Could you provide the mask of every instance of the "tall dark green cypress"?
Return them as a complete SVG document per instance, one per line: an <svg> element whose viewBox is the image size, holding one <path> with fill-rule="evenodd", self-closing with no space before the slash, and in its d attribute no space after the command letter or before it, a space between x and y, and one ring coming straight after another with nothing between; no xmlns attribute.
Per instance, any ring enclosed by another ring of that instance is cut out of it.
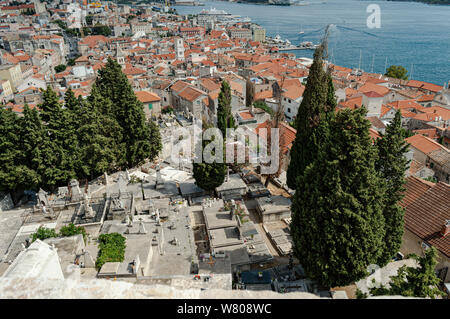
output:
<svg viewBox="0 0 450 319"><path fill-rule="evenodd" d="M40 174L42 182L42 187L48 189L53 189L58 186L65 185L72 179L76 177L75 166L70 150L75 148L72 143L77 140L69 137L70 133L67 129L69 125L66 110L63 109L56 93L50 86L43 93L43 103L39 105L41 112L41 117L44 122L44 135L42 147L42 162L38 169L38 174Z"/></svg>
<svg viewBox="0 0 450 319"><path fill-rule="evenodd" d="M63 111L64 127L62 131L64 138L63 146L68 158L68 169L74 172L75 175L79 177L80 166L83 165L81 157L79 142L79 133L78 131L82 122L81 119L82 112L81 105L81 101L76 98L72 90L69 88L66 92L64 98L64 106Z"/></svg>
<svg viewBox="0 0 450 319"><path fill-rule="evenodd" d="M394 118L391 123L387 125L386 131L384 136L376 141L379 156L376 162L376 168L380 173L384 181L386 192L384 198L384 207L383 212L386 223L386 235L383 244L384 246L383 253L379 260L378 264L382 266L386 265L398 251L401 245L404 228L404 208L399 204L403 197L405 178L405 171L407 170L409 162L405 155L408 150L408 143L404 140L403 131L401 125L401 115L398 110Z"/></svg>
<svg viewBox="0 0 450 319"><path fill-rule="evenodd" d="M90 178L100 175L104 172L110 172L115 170L125 164L125 145L121 144L122 138L120 126L115 119L109 112L112 107L112 103L109 99L102 97L95 84L92 88L91 93L87 101L82 104L83 113L81 118L83 123L80 128L80 143L82 151L82 157L84 165L84 174Z"/></svg>
<svg viewBox="0 0 450 319"><path fill-rule="evenodd" d="M122 72L121 67L117 62L109 58L104 68L99 71L99 76L97 79L96 84L102 96L111 100L113 105L113 112L117 121L120 126L123 139L122 141L126 146L126 161L128 168L142 163L147 159L153 160L158 154L154 153L155 147L151 143L151 139L155 138L155 133L150 132L151 126L147 125L142 103L137 98L125 74Z"/></svg>
<svg viewBox="0 0 450 319"><path fill-rule="evenodd" d="M221 90L218 97L217 120L217 126L221 131L225 141L226 135L226 128L234 128L236 127L235 123L234 118L231 112L231 90L230 86L226 80L222 80Z"/></svg>
<svg viewBox="0 0 450 319"><path fill-rule="evenodd" d="M14 191L21 188L21 168L18 167L21 163L21 151L19 147L20 137L17 133L20 131L20 124L18 116L9 109L5 109L2 105L0 108L0 190L7 191L13 190Z"/></svg>
<svg viewBox="0 0 450 319"><path fill-rule="evenodd" d="M197 186L209 192L213 192L218 186L222 185L225 179L227 172L227 165L223 162L225 161L219 162L206 163L203 157L203 161L200 163L193 162L193 176L195 180ZM202 153L209 141L205 140L202 140L197 143L202 143ZM202 128L205 130L213 126L206 125Z"/></svg>
<svg viewBox="0 0 450 319"><path fill-rule="evenodd" d="M302 101L300 105L294 125L297 131L290 153L290 163L287 172L287 184L289 188L296 189L296 182L298 177L302 175L307 166L312 162L317 155L321 145L325 143L328 135L328 123L335 109L336 103L334 96L334 90L331 76L324 69L324 65L323 56L326 44L322 43L316 50L314 54L314 61L310 69L309 74Z"/></svg>
<svg viewBox="0 0 450 319"><path fill-rule="evenodd" d="M41 178L38 173L38 169L42 164L42 148L45 131L39 114L36 109L30 109L27 103L24 108L23 114L20 125L20 145L22 161L21 162L27 169L27 176L24 187L27 189L38 189L41 181Z"/></svg>
<svg viewBox="0 0 450 319"><path fill-rule="evenodd" d="M330 123L330 137L312 162L300 176L292 207L292 217L291 230L293 238L294 252L304 268L308 277L316 280L325 286L330 287L347 285L366 276L368 265L377 262L382 250L385 233L382 201L383 191L381 179L375 169L377 150L372 144L369 132L370 122L365 119L366 112L365 107L354 111L348 109L338 112Z"/></svg>

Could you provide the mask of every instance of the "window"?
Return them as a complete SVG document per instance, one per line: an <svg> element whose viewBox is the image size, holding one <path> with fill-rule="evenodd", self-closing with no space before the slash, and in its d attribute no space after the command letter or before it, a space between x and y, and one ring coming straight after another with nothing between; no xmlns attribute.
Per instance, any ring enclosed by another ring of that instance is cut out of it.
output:
<svg viewBox="0 0 450 319"><path fill-rule="evenodd" d="M149 103L148 106L148 107L151 111L152 107L152 103Z"/></svg>
<svg viewBox="0 0 450 319"><path fill-rule="evenodd" d="M289 108L287 109L288 113L291 113L291 109Z"/></svg>

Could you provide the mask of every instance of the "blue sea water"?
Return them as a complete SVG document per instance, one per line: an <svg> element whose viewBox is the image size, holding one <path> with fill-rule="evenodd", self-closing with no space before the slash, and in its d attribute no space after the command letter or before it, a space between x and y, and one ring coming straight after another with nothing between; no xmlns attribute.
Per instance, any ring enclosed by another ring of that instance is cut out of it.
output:
<svg viewBox="0 0 450 319"><path fill-rule="evenodd" d="M329 58L335 64L351 68L358 68L361 54L361 68L367 72L384 73L387 57L387 65L402 65L408 69L411 78L442 85L450 80L450 5L429 5L421 3L407 2L344 0L315 0L304 0L310 5L302 6L274 6L216 1L203 1L206 6L174 6L179 14L197 14L203 9L215 8L224 10L229 13L251 18L253 22L265 27L267 36L279 35L295 44L305 41L319 42L323 35L325 26L334 23L329 41ZM369 4L378 4L381 10L381 28L368 29L366 21L369 15L366 11ZM312 57L312 51L291 51L298 56ZM298 34L301 28L305 32L302 36Z"/></svg>

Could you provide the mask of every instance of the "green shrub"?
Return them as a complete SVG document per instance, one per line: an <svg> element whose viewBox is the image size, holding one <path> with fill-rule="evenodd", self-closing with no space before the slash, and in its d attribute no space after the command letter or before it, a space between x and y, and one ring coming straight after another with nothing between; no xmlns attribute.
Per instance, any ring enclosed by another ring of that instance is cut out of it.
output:
<svg viewBox="0 0 450 319"><path fill-rule="evenodd" d="M62 64L61 64L59 65L58 65L54 68L56 73L63 72L65 69L66 71L66 65Z"/></svg>
<svg viewBox="0 0 450 319"><path fill-rule="evenodd" d="M261 101L257 101L253 103L253 105L254 107L259 108L267 112L268 114L273 115L273 109L268 106L265 102Z"/></svg>
<svg viewBox="0 0 450 319"><path fill-rule="evenodd" d="M37 232L32 235L32 242L33 242L38 239L40 240L44 240L48 238L58 237L58 235L54 229L50 229L42 226L38 228Z"/></svg>
<svg viewBox="0 0 450 319"><path fill-rule="evenodd" d="M71 223L70 225L64 226L60 229L60 234L59 232L60 237L67 237L74 236L82 233L84 241L86 242L86 239L87 235L86 230L82 227L75 226L75 225Z"/></svg>
<svg viewBox="0 0 450 319"><path fill-rule="evenodd" d="M100 270L103 265L108 262L122 262L124 259L126 244L126 238L118 233L112 233L110 234L103 234L99 236L99 252L98 257L96 261L96 269Z"/></svg>
<svg viewBox="0 0 450 319"><path fill-rule="evenodd" d="M87 233L83 227L78 227L73 224L69 224L69 225L62 227L59 233L58 233L53 229L46 228L41 226L32 236L32 242L33 242L37 239L44 240L49 238L62 237L68 237L80 234L82 234L85 241L86 242Z"/></svg>

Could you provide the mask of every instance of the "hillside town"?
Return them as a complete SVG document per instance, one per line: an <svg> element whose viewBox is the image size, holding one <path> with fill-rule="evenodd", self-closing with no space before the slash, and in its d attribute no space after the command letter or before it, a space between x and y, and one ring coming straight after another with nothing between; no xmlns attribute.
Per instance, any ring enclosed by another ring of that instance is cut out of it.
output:
<svg viewBox="0 0 450 319"><path fill-rule="evenodd" d="M102 1L91 3L85 0L39 1L0 1L0 92L1 108L22 118L29 109L41 113L50 87L61 104L67 103L67 92L72 92L77 101L90 101L101 71L115 63L119 65L142 108L146 121L156 123L161 136L161 148L154 158L118 171L108 171L82 179L71 178L66 184L53 188L23 189L19 190L0 189L0 279L23 278L125 281L143 285L162 284L182 289L265 290L281 293L306 292L323 298L344 299L357 298L357 291L368 292L368 279L339 287L328 287L309 277L295 251L292 209L294 190L288 186L288 169L297 133L296 122L314 60L297 56L267 37L265 29L247 19L214 9L199 9L199 15L180 16L170 5L160 3L133 5ZM370 123L369 134L373 144L384 137L399 111L407 149L405 156L408 161L403 194L400 205L404 210L404 229L400 247L391 262L377 271L384 282L402 266L414 266L414 261L406 257L412 253L422 256L430 246L437 250L436 275L444 298L448 298L450 289L450 83L434 84L412 79L404 80L332 64L324 58L324 63L332 80L337 111L367 109L365 117ZM196 167L188 160L174 161L173 154L183 141L178 132L194 130L196 119L217 127L220 117L224 81L228 84L230 95L230 112L236 127L252 139L267 138L267 131L276 126L280 132L280 163L276 174L262 174L260 165L248 158L258 158L259 146L237 142L246 155L246 163L227 168L223 182L211 191L201 188L194 177ZM109 240L117 240L116 233L127 242L118 261L110 261L106 255ZM44 231L54 234L41 238L35 235ZM63 234L74 229L79 230L72 236Z"/></svg>

